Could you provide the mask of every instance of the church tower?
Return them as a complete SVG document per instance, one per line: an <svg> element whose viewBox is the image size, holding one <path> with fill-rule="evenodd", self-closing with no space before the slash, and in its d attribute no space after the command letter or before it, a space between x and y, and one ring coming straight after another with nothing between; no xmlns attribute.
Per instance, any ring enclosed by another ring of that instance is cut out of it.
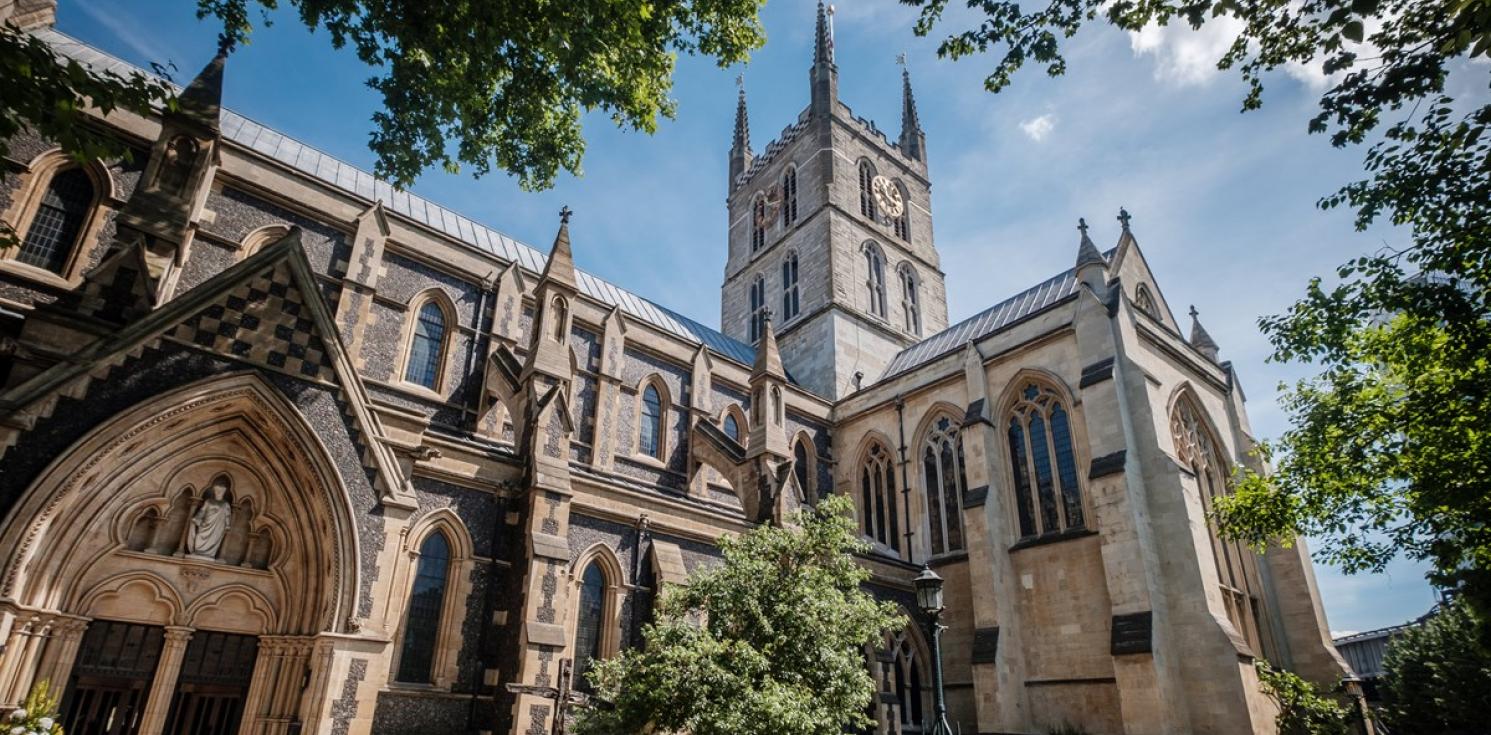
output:
<svg viewBox="0 0 1491 735"><path fill-rule="evenodd" d="M902 97L902 131L893 143L873 122L860 117L839 100L831 15L819 2L808 107L756 156L751 151L745 87L742 79L729 162L728 209L728 253L722 289L722 327L729 336L754 344L763 336L769 312L786 370L800 383L826 398L837 399L878 378L896 352L948 326L944 280L933 239L925 136L916 111L909 72L903 71L899 87Z"/></svg>

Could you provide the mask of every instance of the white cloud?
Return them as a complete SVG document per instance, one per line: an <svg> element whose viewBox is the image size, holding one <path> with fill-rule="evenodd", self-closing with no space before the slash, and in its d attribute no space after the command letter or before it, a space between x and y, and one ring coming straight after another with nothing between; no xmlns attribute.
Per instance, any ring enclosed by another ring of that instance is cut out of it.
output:
<svg viewBox="0 0 1491 735"><path fill-rule="evenodd" d="M1155 79L1181 86L1199 86L1207 83L1218 74L1217 63L1244 27L1243 22L1231 17L1224 16L1211 19L1195 31L1182 21L1163 26L1152 24L1140 30L1129 32L1131 49L1136 56L1153 56L1156 62Z"/></svg>
<svg viewBox="0 0 1491 735"><path fill-rule="evenodd" d="M1056 125L1057 119L1054 114L1048 113L1020 123L1020 127L1024 134L1033 141L1039 143L1044 141L1053 131Z"/></svg>
<svg viewBox="0 0 1491 735"><path fill-rule="evenodd" d="M1242 21L1230 16L1211 17L1200 29L1192 29L1185 21L1177 21L1165 26L1152 24L1139 31L1129 33L1131 49L1135 56L1153 56L1156 63L1154 74L1157 80L1182 87L1205 85L1219 74L1217 64L1246 26ZM1307 63L1290 61L1279 67L1285 74L1314 90L1319 91L1336 82L1344 72L1327 75L1323 70L1324 57L1318 57ZM1369 58L1379 55L1378 49L1368 41L1360 44L1344 41L1345 48L1358 54L1359 58ZM1382 28L1383 20L1368 17L1365 32L1368 37Z"/></svg>

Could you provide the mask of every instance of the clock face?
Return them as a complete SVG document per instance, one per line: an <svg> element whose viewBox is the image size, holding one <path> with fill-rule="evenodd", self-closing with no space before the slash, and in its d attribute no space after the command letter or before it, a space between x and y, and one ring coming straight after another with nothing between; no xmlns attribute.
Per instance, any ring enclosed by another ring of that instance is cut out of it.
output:
<svg viewBox="0 0 1491 735"><path fill-rule="evenodd" d="M898 187L885 177L877 175L872 179L871 188L878 210L888 218L897 218L903 214L905 207L904 199Z"/></svg>

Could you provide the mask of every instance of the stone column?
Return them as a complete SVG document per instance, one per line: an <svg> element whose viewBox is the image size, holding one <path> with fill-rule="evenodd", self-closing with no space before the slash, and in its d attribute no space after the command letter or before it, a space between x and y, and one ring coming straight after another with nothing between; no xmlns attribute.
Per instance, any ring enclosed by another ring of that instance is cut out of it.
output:
<svg viewBox="0 0 1491 735"><path fill-rule="evenodd" d="M83 635L87 628L89 621L81 618L60 618L52 624L51 638L43 654L37 675L37 681L48 680L51 693L59 696L66 686L80 646Z"/></svg>
<svg viewBox="0 0 1491 735"><path fill-rule="evenodd" d="M971 342L964 354L964 377L968 404L962 429L968 487L964 501L963 519L967 544L973 642L970 658L979 731L1016 732L1026 728L1025 665L1019 611L1019 589L1013 562L1007 549L1019 535L1010 525L1012 495L1003 482L1000 447L1001 434L993 421L994 412L982 356Z"/></svg>
<svg viewBox="0 0 1491 735"><path fill-rule="evenodd" d="M47 634L47 627L42 616L30 613L19 613L6 642L3 662L0 662L0 705L11 709L22 703L29 692L36 673L38 657Z"/></svg>
<svg viewBox="0 0 1491 735"><path fill-rule="evenodd" d="M176 682L188 643L194 633L193 629L168 625L165 629L163 646L138 730L139 735L158 735L162 732L176 688Z"/></svg>

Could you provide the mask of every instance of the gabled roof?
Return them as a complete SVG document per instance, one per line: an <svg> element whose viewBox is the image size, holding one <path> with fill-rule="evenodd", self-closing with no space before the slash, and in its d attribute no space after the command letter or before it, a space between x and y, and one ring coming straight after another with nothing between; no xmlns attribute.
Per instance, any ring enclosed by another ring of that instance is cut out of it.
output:
<svg viewBox="0 0 1491 735"><path fill-rule="evenodd" d="M543 272L547 261L544 252L414 194L399 189L365 171L225 108L221 109L221 137L288 166L367 202L382 201L388 210L450 236L468 246L522 266L535 273ZM692 344L702 344L749 369L754 361L754 348L579 269L575 272L580 292L609 306L617 306L630 316ZM127 62L49 27L32 32L59 53L93 68L123 75L134 73L150 74Z"/></svg>
<svg viewBox="0 0 1491 735"><path fill-rule="evenodd" d="M885 379L911 370L961 348L970 341L977 341L1052 307L1075 294L1079 283L1076 277L1076 268L1064 271L1020 293L915 344L901 351L890 362L879 380ZM1114 250L1108 250L1104 255L1105 260L1112 257Z"/></svg>

